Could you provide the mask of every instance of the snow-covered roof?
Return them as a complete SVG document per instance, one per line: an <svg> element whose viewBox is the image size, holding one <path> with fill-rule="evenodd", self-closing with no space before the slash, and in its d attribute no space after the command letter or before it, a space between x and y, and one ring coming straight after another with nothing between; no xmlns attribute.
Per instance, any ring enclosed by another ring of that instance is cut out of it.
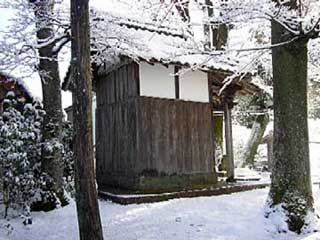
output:
<svg viewBox="0 0 320 240"><path fill-rule="evenodd" d="M237 60L227 56L221 52L217 52L210 55L202 53L203 49L202 44L193 40L192 33L188 32L187 28L183 28L183 23L181 26L175 27L135 19L126 18L105 12L95 12L91 29L91 33L93 49L97 54L95 61L100 65L104 65L105 71L120 61L120 56L125 56L137 60L142 60L150 62L160 62L166 64L173 64L184 65L190 67L206 69L215 69L232 71L236 71L239 64Z"/></svg>
<svg viewBox="0 0 320 240"><path fill-rule="evenodd" d="M2 87L6 92L13 91L19 98L19 96L23 96L26 100L27 102L32 101L33 97L31 93L26 85L21 79L15 78L4 73L1 73L0 71L0 87Z"/></svg>
<svg viewBox="0 0 320 240"><path fill-rule="evenodd" d="M173 64L188 67L195 69L208 70L216 72L224 72L222 76L228 76L234 73L242 73L244 70L242 65L239 61L239 56L233 52L223 51L213 51L210 53L203 51L204 47L203 42L198 41L192 28L184 21L180 15L174 12L174 8L168 9L160 5L159 12L155 13L147 7L144 11L145 3L137 7L140 2L126 1L126 0L120 2L125 4L118 8L116 3L112 4L114 0L109 0L111 8L102 7L105 5L91 5L92 8L90 13L91 17L91 49L93 53L94 69L94 73L104 74L118 67L124 59L128 58L137 61L146 61L152 63L156 62L164 64ZM70 67L64 81L63 86L64 90L68 89L73 77L73 68Z"/></svg>

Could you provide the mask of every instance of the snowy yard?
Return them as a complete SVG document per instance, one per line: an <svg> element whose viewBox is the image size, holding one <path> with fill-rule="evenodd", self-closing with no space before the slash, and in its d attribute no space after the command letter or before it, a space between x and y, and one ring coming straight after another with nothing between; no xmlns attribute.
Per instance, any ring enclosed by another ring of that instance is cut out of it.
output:
<svg viewBox="0 0 320 240"><path fill-rule="evenodd" d="M0 240L79 240L79 228L84 240L102 239L102 231L105 240L320 240L320 13L320 0L299 1L295 0L269 1L183 0L70 0L50 1L0 0ZM125 202L135 199L150 201L154 199L216 194L209 197L179 198L163 202L123 205L99 198L101 225L99 221L95 186L110 192L101 194ZM157 196L119 196L123 189L140 192L162 192ZM77 189L79 219L75 200L70 198L70 204L64 207L64 190L74 196L74 184ZM273 170L269 211L267 216L266 207L270 185L270 171ZM221 192L234 192L262 185L267 188L222 195ZM49 212L31 212L32 209L56 209ZM63 108L68 116L68 124L63 121ZM293 232L302 232L309 227L312 231L299 235ZM272 140L273 120L276 124ZM318 119L308 122L308 116ZM253 131L244 127L252 124ZM319 221L314 221L314 215L319 216ZM96 239L89 233L98 233Z"/></svg>
<svg viewBox="0 0 320 240"><path fill-rule="evenodd" d="M314 233L302 236L298 236L293 234L277 234L274 227L263 215L263 209L268 189L263 189L228 195L212 197L203 197L188 199L178 199L159 203L135 205L123 206L104 201L100 201L101 215L105 239L120 240L133 240L137 239L150 240L210 240L267 240L271 239L286 240L304 239L309 240L320 239L320 233ZM78 239L78 233L75 203L64 208L48 213L38 213L34 214L34 223L30 226L26 227L22 227L19 219L13 223L15 230L8 236L2 231L0 234L0 240L54 240L58 239L69 240ZM320 192L317 185L314 190L316 208L320 211Z"/></svg>
<svg viewBox="0 0 320 240"><path fill-rule="evenodd" d="M124 206L105 201L100 201L100 206L103 229L105 239L118 240L230 240L267 240L271 239L284 240L320 240L320 232L299 236L291 233L287 234L278 234L274 225L269 220L264 218L264 206L269 189L263 189L227 195L208 197L202 197L186 199L177 199L159 203ZM13 220L11 225L15 228L10 235L6 234L4 228L0 228L0 240L71 240L78 239L77 219L75 203L73 201L69 206L47 213L33 213L33 225L23 226L20 219ZM310 150L312 177L314 182L318 182L320 178L320 146L317 142L320 138L320 121L310 121ZM320 214L320 192L319 185L314 185L315 208ZM238 135L247 136L246 129L238 129ZM0 219L0 226L4 226L5 222Z"/></svg>

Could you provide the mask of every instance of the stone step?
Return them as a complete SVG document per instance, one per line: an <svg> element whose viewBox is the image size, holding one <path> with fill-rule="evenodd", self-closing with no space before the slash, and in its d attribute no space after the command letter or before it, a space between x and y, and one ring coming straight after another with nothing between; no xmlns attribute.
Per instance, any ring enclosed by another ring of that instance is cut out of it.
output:
<svg viewBox="0 0 320 240"><path fill-rule="evenodd" d="M124 194L114 193L117 191L98 191L99 197L106 200L110 200L115 203L123 205L133 204L150 203L156 202L165 201L178 198L188 198L210 196L215 196L234 193L252 190L257 189L261 189L269 186L271 184L267 183L245 184L234 183L226 184L220 187L203 189L190 190L175 192L156 194Z"/></svg>

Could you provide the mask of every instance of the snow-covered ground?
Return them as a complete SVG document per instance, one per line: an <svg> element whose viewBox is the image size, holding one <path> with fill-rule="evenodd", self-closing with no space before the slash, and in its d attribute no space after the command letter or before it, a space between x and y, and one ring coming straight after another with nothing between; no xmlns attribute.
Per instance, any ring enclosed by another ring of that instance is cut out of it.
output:
<svg viewBox="0 0 320 240"><path fill-rule="evenodd" d="M307 235L299 236L291 233L287 234L279 234L269 220L264 217L264 206L268 191L268 189L263 189L222 196L170 200L170 201L157 203L136 205L123 206L104 201L100 201L100 206L101 216L104 234L105 239L120 240L199 240L268 240L272 239L283 240L296 240L300 239L311 240L320 239L320 233L312 233ZM6 235L2 228L0 232L0 239L3 240L74 240L78 239L78 234L75 202L68 206L49 213L34 213L34 223L26 227L21 225L21 221L17 220L13 221L14 230L10 235ZM316 207L320 212L320 192L317 185L315 192L315 199Z"/></svg>
<svg viewBox="0 0 320 240"><path fill-rule="evenodd" d="M269 189L263 189L227 195L208 197L202 197L186 199L177 199L158 203L123 206L106 201L100 201L100 210L105 239L120 240L233 240L268 240L272 239L283 240L320 240L320 232L299 236L292 233L278 234L274 223L264 217L264 207ZM47 213L33 213L33 225L23 226L20 219L15 219L10 222L14 229L9 236L4 227L7 223L0 219L0 240L74 240L78 239L77 218L75 204L73 201L69 206ZM320 143L320 121L310 121L310 149L312 178L315 183L320 180ZM320 192L319 185L314 185L315 208L320 214ZM244 136L249 136L248 130L244 128L237 128L235 136L241 136L241 141L245 141Z"/></svg>

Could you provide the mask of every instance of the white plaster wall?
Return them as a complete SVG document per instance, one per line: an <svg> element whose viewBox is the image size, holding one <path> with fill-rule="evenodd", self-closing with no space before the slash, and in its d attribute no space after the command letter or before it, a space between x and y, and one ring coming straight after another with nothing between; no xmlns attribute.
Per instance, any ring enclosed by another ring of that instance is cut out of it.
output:
<svg viewBox="0 0 320 240"><path fill-rule="evenodd" d="M172 66L166 67L160 64L151 65L147 63L142 62L140 65L140 95L143 96L157 97L175 99L175 83L173 73L174 75L174 67Z"/></svg>
<svg viewBox="0 0 320 240"><path fill-rule="evenodd" d="M209 102L209 98L208 83L207 73L206 73L199 70L195 71L189 71L184 74L180 76L180 99L198 102Z"/></svg>

